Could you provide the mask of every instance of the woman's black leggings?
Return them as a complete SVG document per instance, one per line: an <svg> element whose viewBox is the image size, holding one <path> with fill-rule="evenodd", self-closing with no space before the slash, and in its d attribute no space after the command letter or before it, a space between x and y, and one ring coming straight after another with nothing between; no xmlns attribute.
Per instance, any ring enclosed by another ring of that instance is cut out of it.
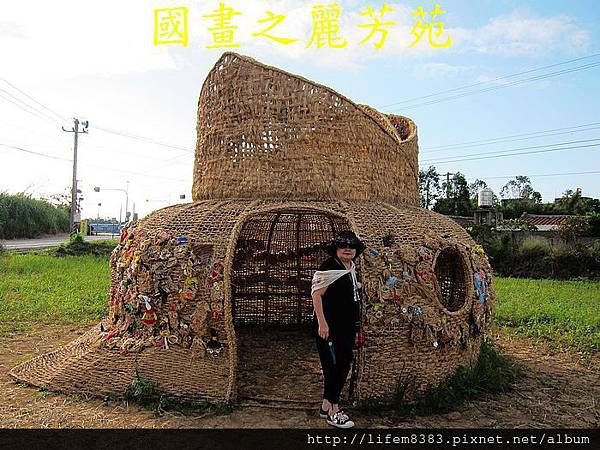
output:
<svg viewBox="0 0 600 450"><path fill-rule="evenodd" d="M344 385L352 363L353 355L353 348L356 334L352 333L341 336L331 336L327 341L318 336L316 338L316 344L319 355L324 377L324 391L323 398L334 404L339 403L340 394ZM334 345L329 345L329 339Z"/></svg>

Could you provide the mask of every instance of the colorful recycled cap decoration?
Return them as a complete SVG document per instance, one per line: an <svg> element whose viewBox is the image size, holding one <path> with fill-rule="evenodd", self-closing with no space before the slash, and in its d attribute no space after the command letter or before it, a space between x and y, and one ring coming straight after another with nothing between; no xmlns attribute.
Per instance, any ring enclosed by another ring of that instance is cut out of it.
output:
<svg viewBox="0 0 600 450"><path fill-rule="evenodd" d="M431 251L426 247L422 246L418 248L418 253L421 260L426 261L431 259Z"/></svg>
<svg viewBox="0 0 600 450"><path fill-rule="evenodd" d="M379 252L375 249L371 248L369 250L371 256L375 257L378 256Z"/></svg>
<svg viewBox="0 0 600 450"><path fill-rule="evenodd" d="M214 358L219 357L223 346L217 339L217 332L215 328L210 328L211 337L209 341L206 346L206 351L207 349L208 354Z"/></svg>
<svg viewBox="0 0 600 450"><path fill-rule="evenodd" d="M472 253L475 254L485 254L485 250L484 249L481 245L477 244L472 247Z"/></svg>
<svg viewBox="0 0 600 450"><path fill-rule="evenodd" d="M397 277L393 276L391 276L386 280L386 284L389 286L393 286L395 285L397 281Z"/></svg>
<svg viewBox="0 0 600 450"><path fill-rule="evenodd" d="M473 279L476 292L480 302L482 305L485 301L485 294L487 290L487 285L484 274L481 272L473 272Z"/></svg>
<svg viewBox="0 0 600 450"><path fill-rule="evenodd" d="M415 314L413 315L418 316L422 315L422 311L421 307L417 306L409 306L408 309L408 313L411 314Z"/></svg>

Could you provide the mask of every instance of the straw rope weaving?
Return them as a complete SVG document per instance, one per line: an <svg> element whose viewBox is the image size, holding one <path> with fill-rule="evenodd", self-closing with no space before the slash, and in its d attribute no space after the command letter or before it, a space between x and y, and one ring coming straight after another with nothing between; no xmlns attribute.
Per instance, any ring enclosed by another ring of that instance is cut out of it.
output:
<svg viewBox="0 0 600 450"><path fill-rule="evenodd" d="M159 392L181 399L230 401L242 398L271 398L270 386L277 383L289 402L318 401L317 362L304 350L312 312L311 281L320 263L327 257L325 246L339 230L353 230L368 247L357 260L356 274L364 293L362 325L366 343L357 351L347 400L356 401L375 396L392 396L398 384L411 384L409 399L474 361L491 318L494 300L491 268L481 248L451 219L419 207L417 128L410 119L358 105L329 88L238 54L225 53L210 71L200 92L192 203L163 208L126 227L111 257L110 316L71 344L15 367L10 373L15 380L57 391L121 397L137 376L155 382Z"/></svg>

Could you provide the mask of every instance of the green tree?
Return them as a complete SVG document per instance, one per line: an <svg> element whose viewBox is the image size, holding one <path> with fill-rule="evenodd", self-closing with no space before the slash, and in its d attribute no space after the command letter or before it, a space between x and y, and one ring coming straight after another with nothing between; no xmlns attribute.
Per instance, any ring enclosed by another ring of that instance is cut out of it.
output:
<svg viewBox="0 0 600 450"><path fill-rule="evenodd" d="M541 203L542 198L540 193L534 189L528 176L521 175L515 177L515 179L508 182L501 188L500 194L502 198L521 199L528 200L534 203Z"/></svg>
<svg viewBox="0 0 600 450"><path fill-rule="evenodd" d="M590 227L588 218L584 216L571 216L559 227L558 232L559 237L566 243L575 243L578 237L584 235L588 232Z"/></svg>
<svg viewBox="0 0 600 450"><path fill-rule="evenodd" d="M472 200L477 201L479 192L483 189L488 188L488 186L486 182L482 180L478 179L476 179L476 180L468 185L468 189Z"/></svg>
<svg viewBox="0 0 600 450"><path fill-rule="evenodd" d="M582 197L580 190L567 189L563 194L561 198L555 201L554 208L557 214L567 214L584 215L600 213L600 200L590 198Z"/></svg>
<svg viewBox="0 0 600 450"><path fill-rule="evenodd" d="M441 187L439 179L439 175L434 166L430 166L427 171L419 170L419 187L421 199L421 206L428 209L437 201L441 194Z"/></svg>
<svg viewBox="0 0 600 450"><path fill-rule="evenodd" d="M475 210L474 203L471 199L468 182L463 174L457 171L450 180L450 183L446 182L442 183L442 190L447 193L447 198L439 198L434 207L434 211L447 215L454 215L467 216L472 215L474 208Z"/></svg>

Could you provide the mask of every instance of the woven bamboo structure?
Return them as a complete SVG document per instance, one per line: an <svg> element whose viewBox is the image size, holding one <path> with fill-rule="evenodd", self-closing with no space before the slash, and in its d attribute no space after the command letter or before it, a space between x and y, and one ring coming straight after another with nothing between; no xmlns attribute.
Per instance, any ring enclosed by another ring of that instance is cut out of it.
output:
<svg viewBox="0 0 600 450"><path fill-rule="evenodd" d="M139 377L155 382L160 392L186 400L208 399L229 401L244 397L301 403L320 401L320 367L308 329L311 312L310 283L312 274L326 257L324 246L339 230L352 229L369 247L356 261L363 288L365 346L357 349L346 401L391 396L399 386L412 386L407 395L414 396L477 359L480 341L489 322L494 301L491 270L484 252L453 220L419 207L417 130L412 120L358 105L329 88L234 53L225 53L210 72L200 93L192 203L163 208L125 229L111 259L110 317L67 346L17 366L10 375L17 380L57 391L119 396Z"/></svg>

